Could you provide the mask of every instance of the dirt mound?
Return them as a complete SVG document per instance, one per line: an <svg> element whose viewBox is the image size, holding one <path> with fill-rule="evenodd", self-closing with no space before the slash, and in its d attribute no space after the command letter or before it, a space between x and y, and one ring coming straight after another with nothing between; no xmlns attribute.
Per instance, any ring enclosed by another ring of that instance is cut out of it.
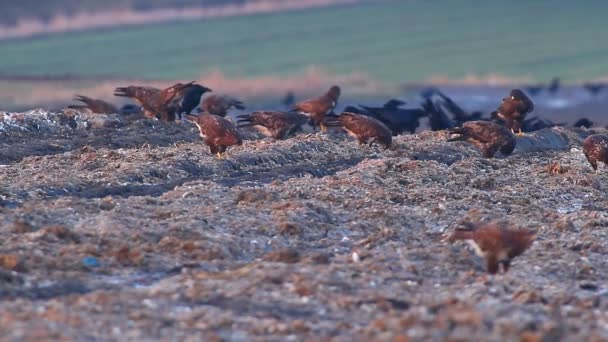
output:
<svg viewBox="0 0 608 342"><path fill-rule="evenodd" d="M196 128L187 122L168 125L150 120L129 122L119 117L94 117L38 112L25 113L22 119L0 123L0 299L4 308L0 314L0 337L4 339L180 339L191 337L236 340L273 340L336 337L340 340L406 338L413 340L607 339L608 333L602 324L606 310L608 255L607 175L604 168L594 174L582 154L580 144L587 131L552 129L520 137L516 152L507 159L483 159L475 149L464 143L447 143L443 131L396 137L393 151L362 147L345 137L316 134L282 141L250 140L230 150L226 160L216 160L198 138ZM515 261L509 274L493 277L487 276L482 263L466 245L445 243L445 233L463 221L501 219L539 232L533 247Z"/></svg>

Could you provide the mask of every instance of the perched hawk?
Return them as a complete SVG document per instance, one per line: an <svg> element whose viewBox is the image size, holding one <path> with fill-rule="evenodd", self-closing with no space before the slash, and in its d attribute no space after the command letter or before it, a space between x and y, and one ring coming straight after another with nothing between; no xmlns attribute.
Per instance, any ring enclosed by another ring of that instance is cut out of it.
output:
<svg viewBox="0 0 608 342"><path fill-rule="evenodd" d="M608 136L603 135L599 134L594 134L589 136L584 140L583 145L583 150L584 154L594 170L597 170L598 166L598 162L608 163Z"/></svg>
<svg viewBox="0 0 608 342"><path fill-rule="evenodd" d="M374 142L382 145L386 150L392 145L392 132L387 126L380 121L371 117L359 114L347 112L344 112L340 115L326 120L325 125L329 127L340 127L349 135L358 140L359 144L365 144L369 143L370 147Z"/></svg>
<svg viewBox="0 0 608 342"><path fill-rule="evenodd" d="M242 145L242 140L234 124L230 121L220 116L207 113L202 113L197 116L190 114L186 115L187 119L195 123L199 129L200 135L204 141L210 148L210 152L220 158L229 146L238 145Z"/></svg>
<svg viewBox="0 0 608 342"><path fill-rule="evenodd" d="M448 141L467 141L473 144L482 151L483 156L487 158L493 158L497 152L501 152L505 156L510 155L515 148L517 142L515 136L505 127L489 121L470 121L465 123L462 127L454 128L448 131L451 134L455 134L456 136L448 139Z"/></svg>
<svg viewBox="0 0 608 342"><path fill-rule="evenodd" d="M118 108L114 105L108 102L102 100L96 99L91 98L83 95L76 95L74 99L76 101L82 102L84 104L70 105L69 104L68 108L82 111L89 111L94 114L112 114L119 113Z"/></svg>
<svg viewBox="0 0 608 342"><path fill-rule="evenodd" d="M322 127L326 115L332 112L335 107L340 96L341 91L338 86L332 86L323 96L299 102L293 107L291 111L296 111L309 116L312 120L315 127Z"/></svg>
<svg viewBox="0 0 608 342"><path fill-rule="evenodd" d="M531 112L534 108L533 103L529 97L524 94L524 92L518 89L513 89L508 97L504 98L501 103L496 112L497 117L505 121L505 126L513 132L518 132L521 134L524 120L527 114Z"/></svg>
<svg viewBox="0 0 608 342"><path fill-rule="evenodd" d="M301 129L303 125L310 121L308 117L299 113L270 111L257 111L249 114L238 116L239 128L244 127L250 127L254 128L264 135L279 140L286 139L289 135L293 134Z"/></svg>
<svg viewBox="0 0 608 342"><path fill-rule="evenodd" d="M175 108L171 106L172 102L175 98L185 88L194 84L194 81L186 84L178 83L168 88L161 90L151 87L132 86L115 88L114 96L133 98L143 109L144 113L147 117L155 118L154 117L167 122L175 121Z"/></svg>
<svg viewBox="0 0 608 342"><path fill-rule="evenodd" d="M211 114L223 117L225 117L230 109L233 108L240 110L244 110L245 108L244 104L240 101L232 97L225 95L212 94L212 95L206 97L201 104L201 112L205 112Z"/></svg>
<svg viewBox="0 0 608 342"><path fill-rule="evenodd" d="M509 270L512 259L520 255L531 246L535 238L536 234L532 231L510 228L498 223L481 224L475 225L467 222L467 227L463 229L456 229L449 239L452 242L460 240L469 242L475 250L477 254L485 259L487 267L487 271L492 274L498 273L501 264L505 273Z"/></svg>

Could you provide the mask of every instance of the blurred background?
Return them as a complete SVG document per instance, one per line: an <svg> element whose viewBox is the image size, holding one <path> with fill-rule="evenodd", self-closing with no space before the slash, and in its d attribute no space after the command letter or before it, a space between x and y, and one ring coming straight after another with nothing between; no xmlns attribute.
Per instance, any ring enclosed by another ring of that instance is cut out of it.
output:
<svg viewBox="0 0 608 342"><path fill-rule="evenodd" d="M428 85L437 85L469 110L491 110L512 86L526 86L541 89L533 98L544 116L567 121L572 115L593 117L602 123L608 98L608 89L592 92L584 87L585 83L603 84L608 78L608 45L604 42L608 31L604 16L608 11L608 2L601 0L536 0L486 1L466 0L206 0L23 0L0 2L0 110L21 110L39 106L59 108L69 103L75 92L121 103L111 95L114 87L129 84L145 84L163 87L175 81L197 80L215 90L236 95L257 107L269 107L278 102L290 89L299 98L317 94L333 83L343 86L345 95L341 103L380 103L390 96L415 101L419 90ZM546 86L557 78L557 89Z"/></svg>

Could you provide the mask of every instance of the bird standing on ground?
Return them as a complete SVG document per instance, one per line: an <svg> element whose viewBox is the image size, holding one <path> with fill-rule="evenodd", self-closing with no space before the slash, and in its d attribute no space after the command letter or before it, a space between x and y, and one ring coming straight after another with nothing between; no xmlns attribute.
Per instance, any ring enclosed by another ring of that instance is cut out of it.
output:
<svg viewBox="0 0 608 342"><path fill-rule="evenodd" d="M94 114L112 114L119 113L119 109L114 105L110 103L103 100L95 99L82 95L76 95L74 99L76 101L82 102L84 104L73 105L69 105L68 108L78 110L84 110L92 112Z"/></svg>
<svg viewBox="0 0 608 342"><path fill-rule="evenodd" d="M257 130L264 135L279 140L285 139L288 136L300 130L303 125L310 121L308 117L299 113L271 111L257 111L249 114L237 116L238 120L239 128L251 127Z"/></svg>
<svg viewBox="0 0 608 342"><path fill-rule="evenodd" d="M359 114L347 112L344 112L336 117L326 120L325 125L328 127L340 127L349 135L357 139L360 145L369 143L370 147L373 143L377 143L388 149L392 144L392 132L387 126L380 121L371 117Z"/></svg>
<svg viewBox="0 0 608 342"><path fill-rule="evenodd" d="M550 82L547 88L547 91L552 94L554 94L560 89L561 85L561 79L558 77L554 77Z"/></svg>
<svg viewBox="0 0 608 342"><path fill-rule="evenodd" d="M593 96L597 96L601 90L605 88L607 84L603 83L593 83L587 82L589 83L586 83L582 86Z"/></svg>
<svg viewBox="0 0 608 342"><path fill-rule="evenodd" d="M212 90L208 88L198 84L192 84L184 87L176 96L171 106L177 118L181 119L182 115L191 114L192 110L198 106L201 102L201 98L204 93L212 91Z"/></svg>
<svg viewBox="0 0 608 342"><path fill-rule="evenodd" d="M577 128L591 128L594 124L594 122L587 118L581 118L575 122L573 126Z"/></svg>
<svg viewBox="0 0 608 342"><path fill-rule="evenodd" d="M397 99L391 99L381 107L371 107L360 105L363 110L354 113L370 116L382 122L391 130L393 135L397 135L406 132L415 133L420 124L420 118L427 115L426 111L420 108L399 108L406 103ZM345 112L349 112L347 109Z"/></svg>
<svg viewBox="0 0 608 342"><path fill-rule="evenodd" d="M608 163L608 136L603 135L599 134L594 134L589 136L584 140L583 145L583 150L584 154L594 170L597 170L598 166L598 162Z"/></svg>
<svg viewBox="0 0 608 342"><path fill-rule="evenodd" d="M456 141L466 141L471 143L481 150L484 157L489 158L494 157L497 152L501 152L505 156L510 155L516 147L517 141L514 135L509 130L502 126L489 121L468 121L461 127L454 128L449 130L450 134L457 135L448 139L449 142Z"/></svg>
<svg viewBox="0 0 608 342"><path fill-rule="evenodd" d="M520 135L522 131L523 122L527 114L531 112L534 108L533 102L531 100L524 92L519 89L513 89L508 97L504 98L503 99L496 112L497 117L505 121L505 126L513 132L518 132Z"/></svg>
<svg viewBox="0 0 608 342"><path fill-rule="evenodd" d="M170 106L173 100L180 92L183 89L195 83L191 82L186 84L178 83L168 88L162 90L151 87L132 86L124 87L119 87L115 89L114 95L120 97L126 97L134 99L144 110L144 115L151 118L156 118L168 122L175 121L175 109Z"/></svg>
<svg viewBox="0 0 608 342"><path fill-rule="evenodd" d="M211 153L216 155L220 160L228 147L236 145L242 145L242 139L235 126L232 122L220 116L207 113L202 113L197 116L190 114L186 115L186 118L196 124L199 130L201 137L209 147Z"/></svg>
<svg viewBox="0 0 608 342"><path fill-rule="evenodd" d="M461 240L469 242L479 256L484 258L486 263L487 271L492 274L498 273L501 265L505 273L509 270L512 259L520 255L531 246L536 235L533 231L510 228L503 224L496 223L482 224L476 224L466 223L466 228L455 230L448 240L451 242Z"/></svg>
<svg viewBox="0 0 608 342"><path fill-rule="evenodd" d="M287 92L285 96L281 101L284 108L291 108L294 106L295 102L295 96L294 92L290 90L290 91Z"/></svg>
<svg viewBox="0 0 608 342"><path fill-rule="evenodd" d="M226 117L230 109L233 108L240 110L244 110L245 108L244 104L240 101L234 98L227 95L212 94L206 97L201 104L201 112L205 113L204 112L222 117Z"/></svg>
<svg viewBox="0 0 608 342"><path fill-rule="evenodd" d="M296 111L310 117L315 127L318 127L324 130L324 122L325 116L331 113L336 106L341 93L340 87L336 86L332 86L325 94L319 97L306 100L299 102L293 107L291 111Z"/></svg>

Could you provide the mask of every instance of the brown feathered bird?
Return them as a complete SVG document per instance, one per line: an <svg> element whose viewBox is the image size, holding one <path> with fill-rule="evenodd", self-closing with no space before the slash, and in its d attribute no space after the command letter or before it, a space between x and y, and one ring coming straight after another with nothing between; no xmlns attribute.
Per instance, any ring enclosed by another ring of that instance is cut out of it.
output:
<svg viewBox="0 0 608 342"><path fill-rule="evenodd" d="M583 145L583 150L584 154L594 170L597 170L598 166L598 162L608 163L608 136L603 135L599 134L594 134L589 136L584 140Z"/></svg>
<svg viewBox="0 0 608 342"><path fill-rule="evenodd" d="M207 112L207 113L223 117L225 117L230 109L233 108L240 110L244 110L245 108L244 104L240 101L232 97L225 95L213 94L208 96L202 101L201 106L201 112Z"/></svg>
<svg viewBox="0 0 608 342"><path fill-rule="evenodd" d="M290 113L274 111L258 111L248 114L238 116L239 128L243 127L252 127L265 136L280 140L284 139L300 130L309 120L307 116L297 113Z"/></svg>
<svg viewBox="0 0 608 342"><path fill-rule="evenodd" d="M210 148L210 152L220 158L229 146L238 145L242 145L242 139L235 126L231 121L219 116L207 113L200 113L198 116L189 114L185 116L187 119L195 123L199 129L200 135L203 140Z"/></svg>
<svg viewBox="0 0 608 342"><path fill-rule="evenodd" d="M516 147L517 141L513 133L507 129L505 127L489 121L470 121L465 123L460 127L454 128L447 131L451 134L455 134L456 136L449 138L448 141L466 141L471 143L481 150L484 157L489 158L494 157L497 152L501 152L505 156L510 155Z"/></svg>
<svg viewBox="0 0 608 342"><path fill-rule="evenodd" d="M524 120L527 114L531 112L534 108L533 102L531 100L521 89L513 89L508 97L504 98L496 111L496 116L505 121L505 126L513 132L517 132L521 134Z"/></svg>
<svg viewBox="0 0 608 342"><path fill-rule="evenodd" d="M173 101L178 94L180 94L181 90L194 84L196 82L190 82L186 84L178 83L172 86L162 90L156 88L136 86L120 87L116 88L114 94L115 96L131 98L135 100L142 108L146 117L155 118L168 122L175 121L176 115L176 109L171 106Z"/></svg>
<svg viewBox="0 0 608 342"><path fill-rule="evenodd" d="M89 111L94 114L112 114L119 113L119 109L114 105L110 103L103 100L98 99L94 99L83 95L77 95L74 97L74 101L78 101L84 104L70 105L69 104L68 108L82 111Z"/></svg>
<svg viewBox="0 0 608 342"><path fill-rule="evenodd" d="M344 112L336 117L328 118L325 122L326 127L341 127L348 135L353 137L358 140L359 144L366 144L369 142L370 147L373 143L377 143L383 146L386 150L392 145L392 131L382 122L374 118L359 114L348 112Z"/></svg>
<svg viewBox="0 0 608 342"><path fill-rule="evenodd" d="M463 240L469 242L479 256L485 259L487 271L492 274L496 274L499 270L501 264L505 273L509 270L512 259L520 255L532 245L536 235L533 231L509 228L505 224L493 223L486 224L476 224L466 223L466 228L458 229L450 236L449 241L453 242L459 240Z"/></svg>
<svg viewBox="0 0 608 342"><path fill-rule="evenodd" d="M310 99L296 103L292 110L310 116L315 127L319 127L323 130L325 116L333 111L336 106L341 93L340 87L336 86L332 86L324 95L316 98Z"/></svg>

